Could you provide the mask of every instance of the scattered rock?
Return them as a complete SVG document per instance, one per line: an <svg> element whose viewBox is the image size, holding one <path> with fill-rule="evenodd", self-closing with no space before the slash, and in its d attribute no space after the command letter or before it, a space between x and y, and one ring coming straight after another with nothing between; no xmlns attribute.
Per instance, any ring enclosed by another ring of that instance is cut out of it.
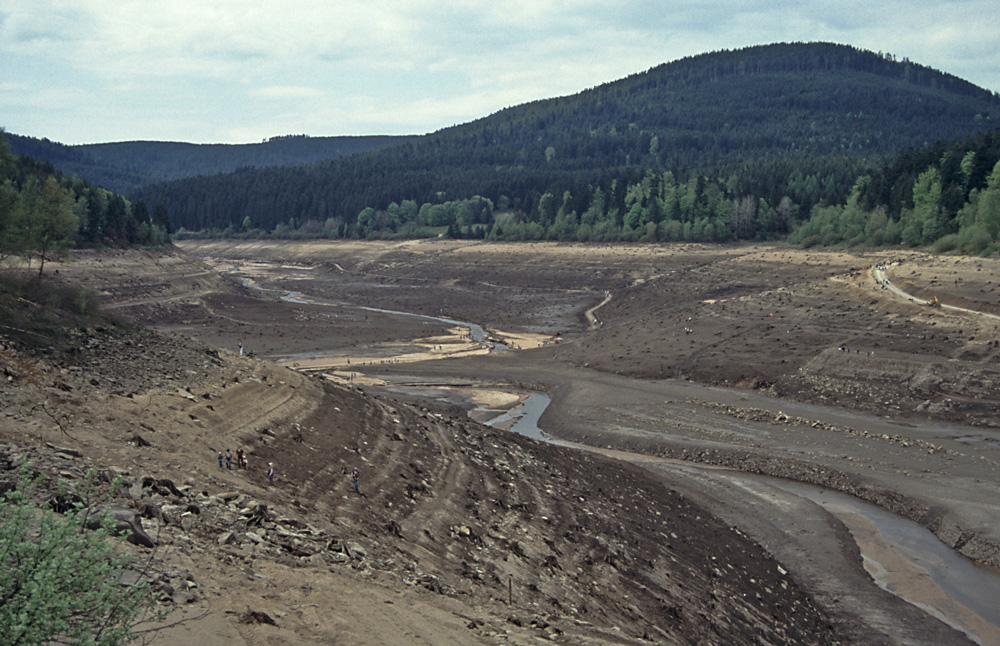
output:
<svg viewBox="0 0 1000 646"><path fill-rule="evenodd" d="M239 618L239 622L243 624L265 624L274 626L278 626L275 620L266 613L261 611L252 610L248 608L245 612L240 614Z"/></svg>
<svg viewBox="0 0 1000 646"><path fill-rule="evenodd" d="M155 547L155 543L144 530L138 512L130 508L112 504L98 506L88 510L88 519L86 525L89 529L96 529L101 527L105 516L112 521L112 530L116 533L125 533L127 541L133 544L149 548Z"/></svg>

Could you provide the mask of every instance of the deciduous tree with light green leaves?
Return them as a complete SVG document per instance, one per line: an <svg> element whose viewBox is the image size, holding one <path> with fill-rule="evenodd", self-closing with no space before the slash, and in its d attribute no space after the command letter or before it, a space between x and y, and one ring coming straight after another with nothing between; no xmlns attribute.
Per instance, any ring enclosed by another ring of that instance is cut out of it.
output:
<svg viewBox="0 0 1000 646"><path fill-rule="evenodd" d="M143 635L134 625L152 609L155 602L146 583L123 585L122 576L131 570L131 560L116 545L108 523L96 530L87 530L87 511L78 505L64 515L47 508L39 508L30 501L35 485L26 475L14 490L0 496L0 644L7 646L39 646L57 643L84 646L114 646L131 643Z"/></svg>
<svg viewBox="0 0 1000 646"><path fill-rule="evenodd" d="M977 224L983 227L995 241L1000 235L1000 161L998 161L988 179L986 188L981 195L978 206Z"/></svg>
<svg viewBox="0 0 1000 646"><path fill-rule="evenodd" d="M46 261L57 259L65 255L74 240L74 236L78 228L78 219L74 211L74 200L71 192L61 186L54 177L49 177L42 183L33 180L21 191L20 211L15 219L15 227L20 237L20 248L30 258L36 256L39 260L39 276L41 276Z"/></svg>

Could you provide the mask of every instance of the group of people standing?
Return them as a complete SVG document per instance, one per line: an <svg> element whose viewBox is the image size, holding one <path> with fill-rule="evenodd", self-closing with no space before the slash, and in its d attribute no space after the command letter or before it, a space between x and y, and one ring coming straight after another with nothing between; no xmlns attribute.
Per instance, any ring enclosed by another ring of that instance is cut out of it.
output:
<svg viewBox="0 0 1000 646"><path fill-rule="evenodd" d="M225 453L218 451L218 459L219 467L232 470L234 460L237 466L245 470L248 469L248 465L247 454L241 446L234 454L230 449L226 449ZM269 462L266 478L270 485L274 485L274 469L273 462Z"/></svg>
<svg viewBox="0 0 1000 646"><path fill-rule="evenodd" d="M218 452L218 457L219 467L231 470L233 465L234 459L238 468L248 469L247 455L242 447L237 450L235 454L230 449L226 449L225 453L221 452Z"/></svg>
<svg viewBox="0 0 1000 646"><path fill-rule="evenodd" d="M239 468L248 469L247 455L242 447L237 450L235 454L228 448L223 454L222 450L218 452L218 459L219 467L231 470L234 460ZM351 473L353 488L356 493L360 494L360 480L359 469L355 467ZM266 477L268 484L273 485L274 483L275 471L273 462L269 462Z"/></svg>

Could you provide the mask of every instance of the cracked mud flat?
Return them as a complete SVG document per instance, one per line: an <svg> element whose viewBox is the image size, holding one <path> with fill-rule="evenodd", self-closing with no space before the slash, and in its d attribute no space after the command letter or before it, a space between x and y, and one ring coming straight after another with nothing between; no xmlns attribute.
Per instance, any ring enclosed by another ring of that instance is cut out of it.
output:
<svg viewBox="0 0 1000 646"><path fill-rule="evenodd" d="M116 462L134 477L154 472L207 493L199 519L163 524L165 550L191 570L202 589L190 605L214 610L198 623L220 643L339 643L531 643L541 635L572 643L756 643L960 643L967 637L872 585L846 526L794 499L762 507L754 498L669 468L642 469L481 429L451 403L386 394L398 402L361 396L358 385L379 382L545 389L554 401L539 425L556 437L614 450L780 476L844 491L918 521L978 562L997 564L996 326L893 298L871 280L870 266L890 258L741 247L581 247L553 245L184 243L187 250L209 259L211 268L187 256L133 253L87 257L60 270L85 277L120 315L224 349L218 374L205 374L182 352L188 342L147 342L128 363L121 348L88 367L57 366L64 380L80 375L59 405L79 408L94 461ZM911 289L951 284L962 306L986 309L996 302L997 265L988 261L893 254ZM464 356L453 326L363 310L361 306L477 322L491 332L536 335L519 350ZM261 535L241 524L239 505L214 503L228 488L268 503L278 517ZM347 389L273 367L319 356L325 361L356 360L336 377ZM250 447L252 473L219 472L213 458L221 441ZM54 432L43 417L4 418L3 439ZM150 441L154 448L126 446L138 410ZM267 461L277 462L281 487L262 489L259 469ZM275 615L277 626L238 623L248 607ZM347 472L360 466L367 495L353 498ZM259 359L233 357L240 339ZM306 296L302 303L279 300L292 291ZM139 365L158 352L157 369ZM507 585L519 599L507 608ZM189 387L194 400L170 392Z"/></svg>

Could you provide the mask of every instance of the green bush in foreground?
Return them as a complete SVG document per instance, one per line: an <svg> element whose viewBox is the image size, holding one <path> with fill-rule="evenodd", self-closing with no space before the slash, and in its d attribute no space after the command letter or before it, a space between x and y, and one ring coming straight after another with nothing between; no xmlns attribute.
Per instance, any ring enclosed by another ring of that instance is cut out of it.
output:
<svg viewBox="0 0 1000 646"><path fill-rule="evenodd" d="M0 496L0 643L6 646L59 644L110 646L129 643L141 636L134 631L135 623L146 615L155 602L147 584L126 585L121 582L122 575L130 570L131 559L118 549L107 522L101 529L92 531L85 528L86 512L80 504L64 515L34 505L29 501L36 484L24 476L16 489Z"/></svg>

